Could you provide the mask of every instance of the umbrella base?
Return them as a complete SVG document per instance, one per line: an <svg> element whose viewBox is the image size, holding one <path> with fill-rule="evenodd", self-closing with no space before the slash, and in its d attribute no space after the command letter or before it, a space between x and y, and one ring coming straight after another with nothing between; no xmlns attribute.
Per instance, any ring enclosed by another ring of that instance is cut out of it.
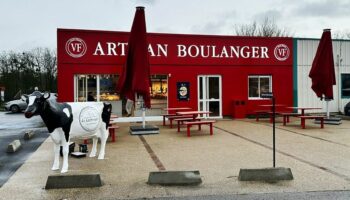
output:
<svg viewBox="0 0 350 200"><path fill-rule="evenodd" d="M341 118L331 117L329 118L325 118L324 120L324 124L339 125L342 123ZM320 124L320 120L315 120L314 123L316 124Z"/></svg>
<svg viewBox="0 0 350 200"><path fill-rule="evenodd" d="M159 134L159 127L151 125L146 125L145 127L141 126L130 126L130 130L129 131L131 135L140 135L155 134Z"/></svg>

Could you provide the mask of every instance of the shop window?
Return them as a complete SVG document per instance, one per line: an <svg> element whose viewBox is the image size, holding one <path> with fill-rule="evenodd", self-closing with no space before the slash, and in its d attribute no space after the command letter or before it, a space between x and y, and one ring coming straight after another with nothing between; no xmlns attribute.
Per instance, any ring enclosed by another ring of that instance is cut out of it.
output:
<svg viewBox="0 0 350 200"><path fill-rule="evenodd" d="M112 112L120 116L122 112L122 103L123 102L119 101L120 97L116 92L116 86L118 79L118 75L90 74L80 74L75 76L75 101L79 102L94 101L99 101L108 102L112 104Z"/></svg>
<svg viewBox="0 0 350 200"><path fill-rule="evenodd" d="M118 79L118 76L116 75L100 75L100 80L99 78L100 84L100 101L116 101L120 100L120 96L116 93L116 87Z"/></svg>
<svg viewBox="0 0 350 200"><path fill-rule="evenodd" d="M97 82L98 76L96 75L77 75L77 80L76 78L77 84L76 97L76 101L80 102L91 101L97 101Z"/></svg>
<svg viewBox="0 0 350 200"><path fill-rule="evenodd" d="M163 108L167 107L168 86L167 79L167 75L151 75L151 86L150 90L151 94L151 103L152 115L160 115L162 111Z"/></svg>
<svg viewBox="0 0 350 200"><path fill-rule="evenodd" d="M261 76L255 75L257 76L249 76L248 79L248 91L249 99L263 99L260 97L261 93L267 92L271 92L272 90L272 80L271 76Z"/></svg>
<svg viewBox="0 0 350 200"><path fill-rule="evenodd" d="M151 83L150 90L151 103L151 107L150 109L146 109L146 116L158 116L162 114L163 110L163 108L167 107L168 85L167 79L167 75L162 75L156 74L158 75L151 75L150 78ZM134 110L132 112L129 116L134 116L138 117L142 116L142 107L143 101L140 97L139 99L136 99L135 106ZM124 116L127 114L124 108L123 114Z"/></svg>
<svg viewBox="0 0 350 200"><path fill-rule="evenodd" d="M104 75L88 74L86 75L77 75L76 78L76 101L80 102L91 101L116 101L120 99L119 95L117 94L115 90L118 78L118 76L116 75Z"/></svg>
<svg viewBox="0 0 350 200"><path fill-rule="evenodd" d="M350 98L350 74L341 74L341 97L344 98Z"/></svg>
<svg viewBox="0 0 350 200"><path fill-rule="evenodd" d="M79 74L75 76L75 101L79 102L92 101L99 101L108 102L112 104L112 112L120 116L129 116L129 113L126 112L126 98L121 96L116 92L116 88L118 81L119 75L103 74ZM168 90L167 75L151 75L150 79L151 81L150 93L151 95L151 109L147 109L147 116L157 116L161 114L163 108L167 107L167 98ZM132 116L141 116L141 108L142 102L138 99L135 103L135 107L132 112L133 112Z"/></svg>

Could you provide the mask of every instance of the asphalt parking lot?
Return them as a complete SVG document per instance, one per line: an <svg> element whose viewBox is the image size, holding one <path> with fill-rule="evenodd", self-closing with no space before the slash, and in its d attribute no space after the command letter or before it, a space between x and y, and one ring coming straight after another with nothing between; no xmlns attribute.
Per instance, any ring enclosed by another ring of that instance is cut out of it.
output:
<svg viewBox="0 0 350 200"><path fill-rule="evenodd" d="M47 129L43 125L42 121L39 116L32 119L26 119L22 113L14 113L0 112L0 122L1 120L0 129L0 187L5 183L28 158L42 143L49 135ZM21 141L21 148L17 151L13 153L6 153L8 144L17 139ZM24 140L23 136L25 131L30 129L35 131L35 136L30 140Z"/></svg>
<svg viewBox="0 0 350 200"><path fill-rule="evenodd" d="M50 171L53 159L52 141L48 138L0 189L0 197L7 199L139 199L147 198L166 199L310 199L327 199L331 196L337 199L350 199L350 134L350 121L344 121L340 126L327 125L321 130L320 126L309 121L306 129L301 129L300 120L293 118L291 123L284 127L279 119L276 128L277 167L290 167L293 173L294 181L280 181L276 183L256 182L242 182L237 179L240 168L263 168L272 166L272 127L268 120L257 122L253 119L235 120L220 120L215 124L213 137L208 134L209 127L203 126L201 131L194 130L190 138L186 137L185 128L179 134L175 128L163 127L160 122L151 122L160 127L160 135L130 136L129 131L130 123L120 123L120 128L117 132L117 141L107 143L105 160L87 157L79 159L69 158L69 174L80 173L100 173L104 185L99 188L65 189L44 190L48 175L60 174L58 171ZM147 185L148 172L161 170L160 167L166 170L199 170L203 181L202 185L186 187L170 187Z"/></svg>

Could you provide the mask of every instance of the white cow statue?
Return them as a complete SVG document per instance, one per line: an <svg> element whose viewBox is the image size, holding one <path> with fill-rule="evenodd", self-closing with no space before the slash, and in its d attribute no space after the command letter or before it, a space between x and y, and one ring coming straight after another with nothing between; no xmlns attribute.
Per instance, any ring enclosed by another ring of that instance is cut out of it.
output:
<svg viewBox="0 0 350 200"><path fill-rule="evenodd" d="M105 147L108 136L108 127L112 108L111 104L107 104L102 102L85 102L63 103L58 103L53 99L49 99L51 93L45 92L44 94L30 95L32 96L23 95L22 99L27 100L28 106L25 112L25 117L30 118L35 115L40 115L42 119L47 127L52 139L54 143L54 162L51 170L59 170L59 156L60 146L62 146L63 158L63 163L61 173L66 173L68 170L68 162L69 142L71 138L81 138L85 139L89 138L93 138L93 144L91 152L89 156L94 157L96 156L98 137L101 141L101 145L98 159L104 159L105 153Z"/></svg>

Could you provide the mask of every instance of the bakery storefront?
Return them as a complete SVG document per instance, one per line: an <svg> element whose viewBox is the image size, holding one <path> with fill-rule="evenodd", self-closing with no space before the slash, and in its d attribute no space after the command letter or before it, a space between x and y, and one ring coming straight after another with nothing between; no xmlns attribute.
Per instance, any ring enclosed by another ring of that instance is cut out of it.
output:
<svg viewBox="0 0 350 200"><path fill-rule="evenodd" d="M162 108L171 107L190 107L195 110L212 111L211 118L221 118L225 116L232 116L236 118L241 118L253 113L262 104L269 104L270 100L259 97L262 92L273 92L278 103L293 106L293 38L240 37L229 36L192 35L148 33L148 45L151 76L151 109L147 110L147 116L159 116L162 112ZM128 32L61 29L57 30L58 85L59 101L69 102L100 101L110 102L113 106L113 112L121 116L126 116L125 108L126 100L116 92L116 85L124 64L127 50ZM138 100L135 105L135 116L140 115L139 104Z"/></svg>

